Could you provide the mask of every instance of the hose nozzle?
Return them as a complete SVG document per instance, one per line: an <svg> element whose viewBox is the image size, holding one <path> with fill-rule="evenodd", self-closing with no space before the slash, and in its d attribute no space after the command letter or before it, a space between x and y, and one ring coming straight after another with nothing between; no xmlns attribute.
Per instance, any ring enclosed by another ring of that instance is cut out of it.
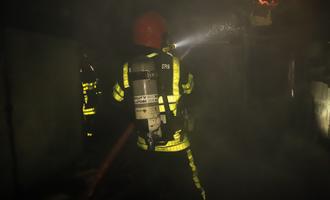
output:
<svg viewBox="0 0 330 200"><path fill-rule="evenodd" d="M175 49L176 47L176 45L174 44L170 44L167 46L162 48L162 51L166 53L170 51Z"/></svg>

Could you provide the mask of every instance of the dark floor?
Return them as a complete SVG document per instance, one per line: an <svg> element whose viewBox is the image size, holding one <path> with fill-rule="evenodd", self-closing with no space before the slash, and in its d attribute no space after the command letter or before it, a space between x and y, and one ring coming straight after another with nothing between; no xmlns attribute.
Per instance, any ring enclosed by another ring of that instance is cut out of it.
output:
<svg viewBox="0 0 330 200"><path fill-rule="evenodd" d="M199 115L196 119L196 129L191 137L193 150L203 184L206 190L208 199L220 199L224 200L243 199L330 199L330 161L328 141L320 139L316 130L309 123L311 119L303 119L304 112L299 112L300 120L295 120L284 107L288 105L277 101L260 104L242 109L213 105L219 113L226 113L213 117L207 114L215 109L195 109ZM125 171L134 165L129 153L133 148L135 142L131 139L115 161L106 178L108 181L103 182L98 191L101 199L120 199L135 188L124 180L130 180L129 173ZM61 181L43 192L38 192L40 199L80 199L80 196L86 189L81 179L73 178L75 168L68 170L69 178L65 181ZM107 187L116 189L116 194L111 195L107 194ZM201 104L200 107L207 108L212 108L212 104L207 103L207 105ZM113 198L103 198L109 196ZM99 145L100 150L102 145Z"/></svg>

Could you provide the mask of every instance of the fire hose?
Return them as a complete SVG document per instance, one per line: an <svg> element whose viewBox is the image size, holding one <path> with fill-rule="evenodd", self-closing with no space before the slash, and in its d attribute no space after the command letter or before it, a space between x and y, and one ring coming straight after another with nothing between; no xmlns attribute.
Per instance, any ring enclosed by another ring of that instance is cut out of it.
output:
<svg viewBox="0 0 330 200"><path fill-rule="evenodd" d="M130 123L125 130L118 139L115 144L109 152L100 166L90 185L88 186L87 191L83 198L89 200L94 198L97 188L100 184L103 179L111 166L113 162L123 147L134 129L134 123Z"/></svg>

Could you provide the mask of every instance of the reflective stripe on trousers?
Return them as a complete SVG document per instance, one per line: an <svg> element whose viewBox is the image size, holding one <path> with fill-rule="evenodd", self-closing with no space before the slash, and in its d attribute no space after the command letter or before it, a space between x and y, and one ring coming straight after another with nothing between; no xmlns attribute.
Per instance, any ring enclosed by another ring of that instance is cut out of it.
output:
<svg viewBox="0 0 330 200"><path fill-rule="evenodd" d="M194 160L191 149L190 149L186 150L186 151L189 162L189 165L192 171L192 178L195 185L197 189L201 192L201 196L203 200L207 199L206 198L206 194L204 189L201 184L200 180L198 176L198 173L197 168L194 162Z"/></svg>

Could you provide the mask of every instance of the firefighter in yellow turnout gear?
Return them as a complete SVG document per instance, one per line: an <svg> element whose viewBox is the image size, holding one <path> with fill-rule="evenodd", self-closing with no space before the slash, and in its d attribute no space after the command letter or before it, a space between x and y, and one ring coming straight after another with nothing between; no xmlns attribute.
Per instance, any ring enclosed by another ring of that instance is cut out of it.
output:
<svg viewBox="0 0 330 200"><path fill-rule="evenodd" d="M84 138L89 137L93 137L95 133L95 124L94 126L95 117L97 109L97 102L98 97L101 93L101 92L98 87L98 79L94 68L89 61L87 55L85 54L84 53L80 69L80 73L82 90L82 103L83 125L83 136Z"/></svg>
<svg viewBox="0 0 330 200"><path fill-rule="evenodd" d="M178 58L167 52L162 51L166 29L165 21L157 12L148 12L138 18L135 22L133 30L134 43L137 45L135 56L122 66L122 73L119 79L113 88L113 96L116 101L123 103L133 104L134 106L137 142L139 149L139 156L140 164L137 164L137 168L147 168L144 173L140 173L138 178L140 187L139 191L141 198L148 199L206 199L206 194L200 182L187 135L187 130L184 125L187 111L183 103L185 98L192 92L194 84L193 75L187 72L180 66L180 62Z"/></svg>
<svg viewBox="0 0 330 200"><path fill-rule="evenodd" d="M93 170L97 165L98 161L95 157L100 153L97 150L97 142L96 138L100 138L96 134L96 115L98 111L98 101L101 94L98 83L99 82L97 77L96 70L85 53L82 57L82 61L80 67L80 72L81 90L82 88L81 96L82 124L82 131L83 153L82 157L78 165L80 169L81 168L79 173L88 175L84 172Z"/></svg>

